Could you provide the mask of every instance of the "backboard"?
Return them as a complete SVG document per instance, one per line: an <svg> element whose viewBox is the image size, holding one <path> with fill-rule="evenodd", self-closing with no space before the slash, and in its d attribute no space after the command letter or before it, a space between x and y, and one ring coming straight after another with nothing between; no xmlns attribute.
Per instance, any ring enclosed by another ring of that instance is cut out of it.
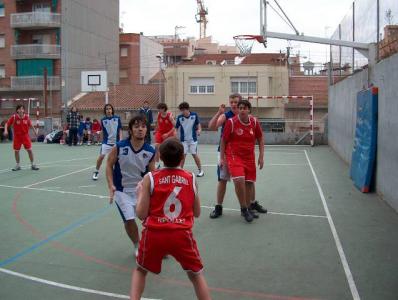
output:
<svg viewBox="0 0 398 300"><path fill-rule="evenodd" d="M105 71L100 70L98 71L82 71L81 74L81 91L84 92L92 92L99 91L103 92L107 91L107 72Z"/></svg>

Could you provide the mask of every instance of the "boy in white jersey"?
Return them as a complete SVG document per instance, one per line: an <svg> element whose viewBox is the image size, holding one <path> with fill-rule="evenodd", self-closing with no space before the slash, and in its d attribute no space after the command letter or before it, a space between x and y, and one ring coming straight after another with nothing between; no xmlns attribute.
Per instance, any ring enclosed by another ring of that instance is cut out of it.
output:
<svg viewBox="0 0 398 300"><path fill-rule="evenodd" d="M188 102L183 102L179 104L179 109L181 113L177 118L175 128L179 131L180 139L184 147L184 157L181 163L182 168L184 164L187 153L191 153L198 168L198 172L196 176L201 177L205 175L201 167L201 162L199 157L197 153L197 143L198 145L197 137L201 132L201 126L200 121L198 116L195 112L191 112Z"/></svg>
<svg viewBox="0 0 398 300"><path fill-rule="evenodd" d="M117 206L124 223L125 230L135 247L135 252L137 256L139 236L137 225L135 221L136 193L136 187L146 173L155 169L155 149L150 145L144 142L147 129L145 116L137 115L132 118L129 123L129 137L117 143L112 149L108 156L106 171L108 185L110 197L110 203L115 202Z"/></svg>
<svg viewBox="0 0 398 300"><path fill-rule="evenodd" d="M102 137L102 143L100 151L100 154L97 159L96 165L96 169L93 173L92 177L93 181L98 179L99 170L104 159L107 154L109 154L113 146L122 139L122 127L120 117L114 115L114 107L110 104L106 104L104 107L104 112L105 116L101 119Z"/></svg>

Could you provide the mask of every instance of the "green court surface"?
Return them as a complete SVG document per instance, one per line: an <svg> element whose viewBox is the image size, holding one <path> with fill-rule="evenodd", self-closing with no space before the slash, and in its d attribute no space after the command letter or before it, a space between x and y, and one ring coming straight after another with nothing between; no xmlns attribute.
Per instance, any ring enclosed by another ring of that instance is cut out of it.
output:
<svg viewBox="0 0 398 300"><path fill-rule="evenodd" d="M265 168L257 173L256 199L270 211L249 225L241 216L232 184L228 184L223 217L213 220L208 217L215 203L217 154L215 145L199 145L205 176L198 179L203 212L195 224L194 231L205 267L205 274L213 299L268 299L272 300L343 299L398 299L398 214L375 194L363 194L355 189L348 175L348 168L329 147L265 147ZM26 151L21 152L23 170L16 172L9 170L15 165L10 143L0 145L0 299L109 299L128 298L132 270L135 266L134 250L125 233L116 207L109 205L103 167L98 181L92 181L91 177L99 147L95 146L70 147L61 145L34 144L33 148L40 171L29 170ZM145 299L195 299L193 289L185 274L173 258L164 259L161 276L149 274L144 295ZM194 171L193 160L189 157L186 168Z"/></svg>

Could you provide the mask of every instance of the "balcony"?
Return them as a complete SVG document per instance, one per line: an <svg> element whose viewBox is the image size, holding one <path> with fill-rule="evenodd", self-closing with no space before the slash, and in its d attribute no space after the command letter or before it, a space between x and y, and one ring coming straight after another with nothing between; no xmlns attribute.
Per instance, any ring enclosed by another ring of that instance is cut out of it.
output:
<svg viewBox="0 0 398 300"><path fill-rule="evenodd" d="M21 45L13 45L11 48L11 54L12 58L17 59L34 59L38 58L59 59L61 52L61 48L59 45L45 44L23 44Z"/></svg>
<svg viewBox="0 0 398 300"><path fill-rule="evenodd" d="M61 14L56 13L42 12L29 12L25 13L21 13L11 14L11 28L28 29L40 29L53 28L57 28L61 26Z"/></svg>
<svg viewBox="0 0 398 300"><path fill-rule="evenodd" d="M43 90L44 79L43 76L12 76L11 79L11 89L15 91L32 91ZM60 81L60 77L58 76L48 76L47 81L47 90L60 90L61 86Z"/></svg>

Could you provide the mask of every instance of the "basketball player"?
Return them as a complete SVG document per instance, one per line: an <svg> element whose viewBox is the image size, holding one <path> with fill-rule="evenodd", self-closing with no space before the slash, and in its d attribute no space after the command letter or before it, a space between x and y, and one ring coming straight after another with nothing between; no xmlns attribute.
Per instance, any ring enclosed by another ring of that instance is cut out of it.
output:
<svg viewBox="0 0 398 300"><path fill-rule="evenodd" d="M239 114L228 120L225 126L220 147L220 167L227 165L235 186L235 191L241 207L241 214L247 222L252 222L254 218L259 216L254 214L250 208L251 201L254 197L254 184L256 180L255 145L257 140L259 147L258 167L262 170L264 162L264 144L262 130L257 119L250 115L251 105L249 101L241 99L238 103Z"/></svg>
<svg viewBox="0 0 398 300"><path fill-rule="evenodd" d="M183 102L179 104L179 109L181 113L177 118L176 124L176 128L180 134L180 140L184 147L184 157L181 163L181 167L183 168L185 160L187 153L191 153L194 160L198 168L197 177L203 177L204 173L201 167L201 162L199 157L197 153L197 144L198 146L197 136L199 136L201 131L201 126L198 115L194 112L191 112L188 102Z"/></svg>
<svg viewBox="0 0 398 300"><path fill-rule="evenodd" d="M108 156L106 172L107 179L110 196L110 203L115 202L123 220L126 233L135 246L135 256L138 252L138 245L139 237L137 224L135 223L136 191L137 184L141 181L143 177L147 172L155 169L154 162L155 150L150 144L145 143L145 139L147 127L145 117L141 115L137 115L131 119L128 126L129 130L129 137L117 143L112 149Z"/></svg>
<svg viewBox="0 0 398 300"><path fill-rule="evenodd" d="M174 137L176 135L175 128L174 128L176 124L171 112L167 110L168 108L167 104L163 103L159 103L157 106L158 111L157 122L155 132L155 146L156 150L158 150L159 145L165 140L170 137ZM158 151L156 151L156 155L155 160L158 168L160 167L159 160L159 156Z"/></svg>
<svg viewBox="0 0 398 300"><path fill-rule="evenodd" d="M17 171L21 170L20 163L20 155L19 153L22 146L23 145L28 154L31 164L31 170L40 170L34 163L34 157L32 149L32 145L31 140L29 134L29 129L32 128L37 137L37 132L33 126L29 117L24 111L24 105L16 105L16 113L11 116L5 125L4 134L6 136L8 136L8 128L13 127L14 132L13 145L14 153L16 162L16 166L11 171Z"/></svg>
<svg viewBox="0 0 398 300"><path fill-rule="evenodd" d="M98 180L98 176L100 168L102 164L103 160L107 154L109 154L113 146L122 139L122 126L121 121L119 116L114 115L114 107L110 104L106 104L104 107L104 116L101 120L102 134L102 143L100 151L100 154L97 159L96 165L96 169L93 173L92 178L94 180Z"/></svg>
<svg viewBox="0 0 398 300"><path fill-rule="evenodd" d="M162 260L164 256L171 255L178 261L187 274L194 287L197 299L204 300L211 299L206 281L202 272L203 267L197 245L192 233L192 228L194 221L194 217L200 217L200 202L194 174L186 171L179 167L184 155L183 145L176 138L169 138L160 145L160 156L164 164L165 168L148 173L137 187L138 200L137 209L137 215L143 222L144 227L140 243L138 257L136 258L137 266L133 273L130 299L139 300L144 290L147 271L157 274L161 273Z"/></svg>

